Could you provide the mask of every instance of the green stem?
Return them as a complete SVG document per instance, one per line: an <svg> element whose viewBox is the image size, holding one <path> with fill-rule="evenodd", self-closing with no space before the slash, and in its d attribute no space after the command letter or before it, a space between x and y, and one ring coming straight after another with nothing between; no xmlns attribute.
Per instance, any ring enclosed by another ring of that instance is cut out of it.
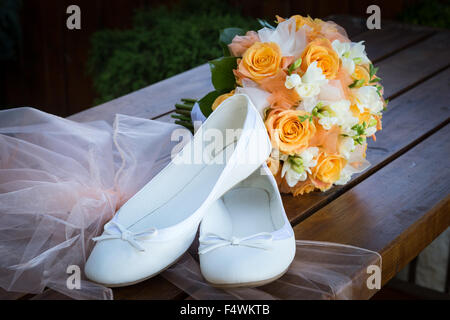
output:
<svg viewBox="0 0 450 320"><path fill-rule="evenodd" d="M180 120L176 120L175 123L183 126L191 130L195 129L194 128L193 125L189 122L184 121Z"/></svg>
<svg viewBox="0 0 450 320"><path fill-rule="evenodd" d="M184 98L181 99L182 102L195 104L197 101L196 99Z"/></svg>
<svg viewBox="0 0 450 320"><path fill-rule="evenodd" d="M176 108L175 112L181 115L183 115L189 117L191 116L191 112L187 110L177 109Z"/></svg>
<svg viewBox="0 0 450 320"><path fill-rule="evenodd" d="M175 106L177 109L190 110L188 111L192 110L193 106L191 106L184 104L175 104Z"/></svg>
<svg viewBox="0 0 450 320"><path fill-rule="evenodd" d="M172 118L177 119L188 122L191 122L191 118L181 115L172 114L171 116Z"/></svg>

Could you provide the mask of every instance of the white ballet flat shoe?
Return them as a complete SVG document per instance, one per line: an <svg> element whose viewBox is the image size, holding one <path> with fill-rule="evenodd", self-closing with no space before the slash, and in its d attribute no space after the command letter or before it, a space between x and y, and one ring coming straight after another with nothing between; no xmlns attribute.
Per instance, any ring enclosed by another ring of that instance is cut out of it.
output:
<svg viewBox="0 0 450 320"><path fill-rule="evenodd" d="M103 234L93 240L97 242L85 266L85 274L90 280L112 287L130 285L152 277L173 264L190 246L195 236L200 222L209 206L237 183L246 178L262 164L269 157L271 146L262 119L246 95L235 95L225 101L212 113L192 139L173 159L171 163L119 209L113 219L105 225ZM231 133L230 129L238 130L238 134L221 144L218 140L220 134Z"/></svg>
<svg viewBox="0 0 450 320"><path fill-rule="evenodd" d="M265 163L260 170L256 170L251 176L237 185L226 193L211 206L201 223L199 252L201 272L208 283L217 287L253 287L263 285L275 280L283 275L293 260L296 248L294 233L285 213L281 198L275 180Z"/></svg>

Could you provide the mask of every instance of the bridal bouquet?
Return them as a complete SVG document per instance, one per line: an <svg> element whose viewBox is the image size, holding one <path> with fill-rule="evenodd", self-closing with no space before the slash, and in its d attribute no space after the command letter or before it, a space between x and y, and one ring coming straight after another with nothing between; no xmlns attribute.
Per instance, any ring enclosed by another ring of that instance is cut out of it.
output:
<svg viewBox="0 0 450 320"><path fill-rule="evenodd" d="M267 22L260 20L263 28L258 31L247 31L237 28L224 29L220 36L220 42L224 50L224 57L210 61L212 83L215 89L197 102L196 107L206 117L226 99L237 93L247 94L263 117L273 148L268 164L279 185L280 192L299 195L316 190L326 191L333 185L345 185L354 173L361 172L369 166L366 156L367 138L375 139L375 133L381 129L381 116L387 102L382 98L383 88L379 83L380 78L376 76L377 70L367 57L363 42L354 43L349 40L344 30L334 23L296 15L287 20L277 16L277 26L273 27Z"/></svg>

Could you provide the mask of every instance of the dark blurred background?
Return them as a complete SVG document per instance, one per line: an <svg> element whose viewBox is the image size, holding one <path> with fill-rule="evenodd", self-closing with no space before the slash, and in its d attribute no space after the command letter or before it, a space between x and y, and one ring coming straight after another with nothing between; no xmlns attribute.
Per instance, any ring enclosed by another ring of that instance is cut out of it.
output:
<svg viewBox="0 0 450 320"><path fill-rule="evenodd" d="M196 66L220 55L220 48L217 41L219 30L228 27L259 28L254 18L264 18L271 22L276 14L286 17L295 14L299 14L322 18L332 14L347 14L367 17L366 8L372 4L380 5L382 19L392 19L444 28L448 28L450 14L449 1L431 0L426 1L414 0L369 1L363 0L324 1L310 0L250 0L244 1L226 0L172 0L168 1L148 0L0 0L0 105L2 109L20 106L31 106L62 116L67 116L138 89ZM74 3L81 8L81 30L67 30L66 25L66 8Z"/></svg>

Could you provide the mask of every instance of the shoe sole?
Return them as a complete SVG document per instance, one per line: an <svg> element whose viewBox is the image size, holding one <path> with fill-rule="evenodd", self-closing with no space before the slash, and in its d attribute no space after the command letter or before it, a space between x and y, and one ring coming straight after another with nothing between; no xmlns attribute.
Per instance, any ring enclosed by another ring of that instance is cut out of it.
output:
<svg viewBox="0 0 450 320"><path fill-rule="evenodd" d="M262 286L272 282L280 278L287 272L289 268L288 268L278 275L269 279L259 281L249 282L236 283L218 284L207 281L206 282L210 285L217 288L227 289L234 288L238 288L245 287L249 288Z"/></svg>

